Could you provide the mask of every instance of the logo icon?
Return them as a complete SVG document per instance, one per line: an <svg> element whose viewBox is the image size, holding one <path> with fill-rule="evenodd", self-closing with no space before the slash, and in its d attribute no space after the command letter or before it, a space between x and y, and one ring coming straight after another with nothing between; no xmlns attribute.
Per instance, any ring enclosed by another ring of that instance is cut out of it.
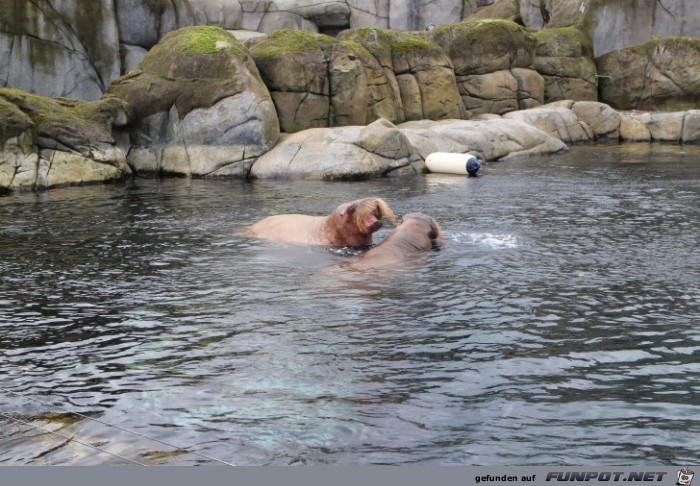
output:
<svg viewBox="0 0 700 486"><path fill-rule="evenodd" d="M686 467L677 472L677 485L690 486L692 480L694 475L693 471Z"/></svg>

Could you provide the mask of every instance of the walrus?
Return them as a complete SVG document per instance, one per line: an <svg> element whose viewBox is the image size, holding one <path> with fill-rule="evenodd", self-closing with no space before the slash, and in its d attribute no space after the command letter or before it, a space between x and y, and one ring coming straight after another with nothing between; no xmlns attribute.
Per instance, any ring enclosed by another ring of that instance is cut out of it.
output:
<svg viewBox="0 0 700 486"><path fill-rule="evenodd" d="M359 256L349 267L355 269L370 269L397 266L415 258L417 254L428 251L444 242L443 236L440 227L433 218L422 213L414 212L404 215L400 224L378 245Z"/></svg>
<svg viewBox="0 0 700 486"><path fill-rule="evenodd" d="M370 197L340 204L327 216L314 216L302 214L284 214L267 217L247 229L247 234L255 237L282 242L318 245L326 245L344 247L359 247L372 245L372 235L384 225L381 219L385 218L392 226L396 226L394 213L384 200L374 197Z"/></svg>

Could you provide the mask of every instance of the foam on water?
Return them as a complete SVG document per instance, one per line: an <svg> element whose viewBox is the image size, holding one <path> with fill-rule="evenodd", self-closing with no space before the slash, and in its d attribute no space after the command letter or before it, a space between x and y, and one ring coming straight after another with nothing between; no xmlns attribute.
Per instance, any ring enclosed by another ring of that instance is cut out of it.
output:
<svg viewBox="0 0 700 486"><path fill-rule="evenodd" d="M446 239L453 242L464 244L471 244L477 246L485 246L495 250L518 248L522 246L522 244L516 235L510 234L478 233L459 232L444 235Z"/></svg>

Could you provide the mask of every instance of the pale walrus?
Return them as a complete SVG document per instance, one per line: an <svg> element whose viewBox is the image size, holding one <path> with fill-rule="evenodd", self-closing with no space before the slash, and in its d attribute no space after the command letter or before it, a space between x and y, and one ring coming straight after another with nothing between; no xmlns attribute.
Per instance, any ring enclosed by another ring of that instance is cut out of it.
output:
<svg viewBox="0 0 700 486"><path fill-rule="evenodd" d="M356 247L372 245L372 234L383 226L381 218L385 218L395 227L395 217L389 206L382 199L371 197L342 204L326 216L313 216L301 214L286 214L267 217L250 227L247 232L250 236L282 242L307 244Z"/></svg>
<svg viewBox="0 0 700 486"><path fill-rule="evenodd" d="M416 258L417 254L431 250L436 246L443 243L443 236L440 228L433 218L422 213L414 212L405 214L400 224L378 245L360 256L349 267L356 269L367 269L398 266Z"/></svg>

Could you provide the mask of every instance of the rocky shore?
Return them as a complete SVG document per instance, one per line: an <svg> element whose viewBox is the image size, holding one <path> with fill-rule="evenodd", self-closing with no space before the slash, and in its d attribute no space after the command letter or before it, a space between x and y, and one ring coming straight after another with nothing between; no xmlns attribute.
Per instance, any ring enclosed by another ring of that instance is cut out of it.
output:
<svg viewBox="0 0 700 486"><path fill-rule="evenodd" d="M288 7L310 23L304 30L271 28L276 10L265 10L255 33L232 30L251 20L251 4L220 0L170 0L159 7L137 0L100 0L105 12L105 38L93 45L86 40L84 21L73 11L54 18L42 1L11 0L0 8L0 46L9 47L0 58L0 108L0 191L40 189L150 174L177 176L346 180L425 173L424 159L432 152L470 152L486 163L522 154L549 154L567 150L568 145L598 140L700 143L700 39L684 19L675 28L659 13L646 40L624 48L625 42L600 33L599 23L603 10L614 17L623 6L617 0L580 2L579 15L570 18L543 0L538 17L527 1L464 2L456 22L444 22L418 32L386 29L382 20L367 21L368 26L348 27L343 2L326 2L325 18L314 6L296 2ZM55 47L75 35L90 75L57 52L46 52L53 72L16 49L25 42L27 55L36 36L26 18L39 16L58 32L43 31ZM121 58L111 68L94 56L100 46L117 43ZM641 17L657 8L655 1L626 12ZM332 24L345 26L335 37L319 33ZM660 30L687 35L653 37ZM39 79L50 75L61 83Z"/></svg>

